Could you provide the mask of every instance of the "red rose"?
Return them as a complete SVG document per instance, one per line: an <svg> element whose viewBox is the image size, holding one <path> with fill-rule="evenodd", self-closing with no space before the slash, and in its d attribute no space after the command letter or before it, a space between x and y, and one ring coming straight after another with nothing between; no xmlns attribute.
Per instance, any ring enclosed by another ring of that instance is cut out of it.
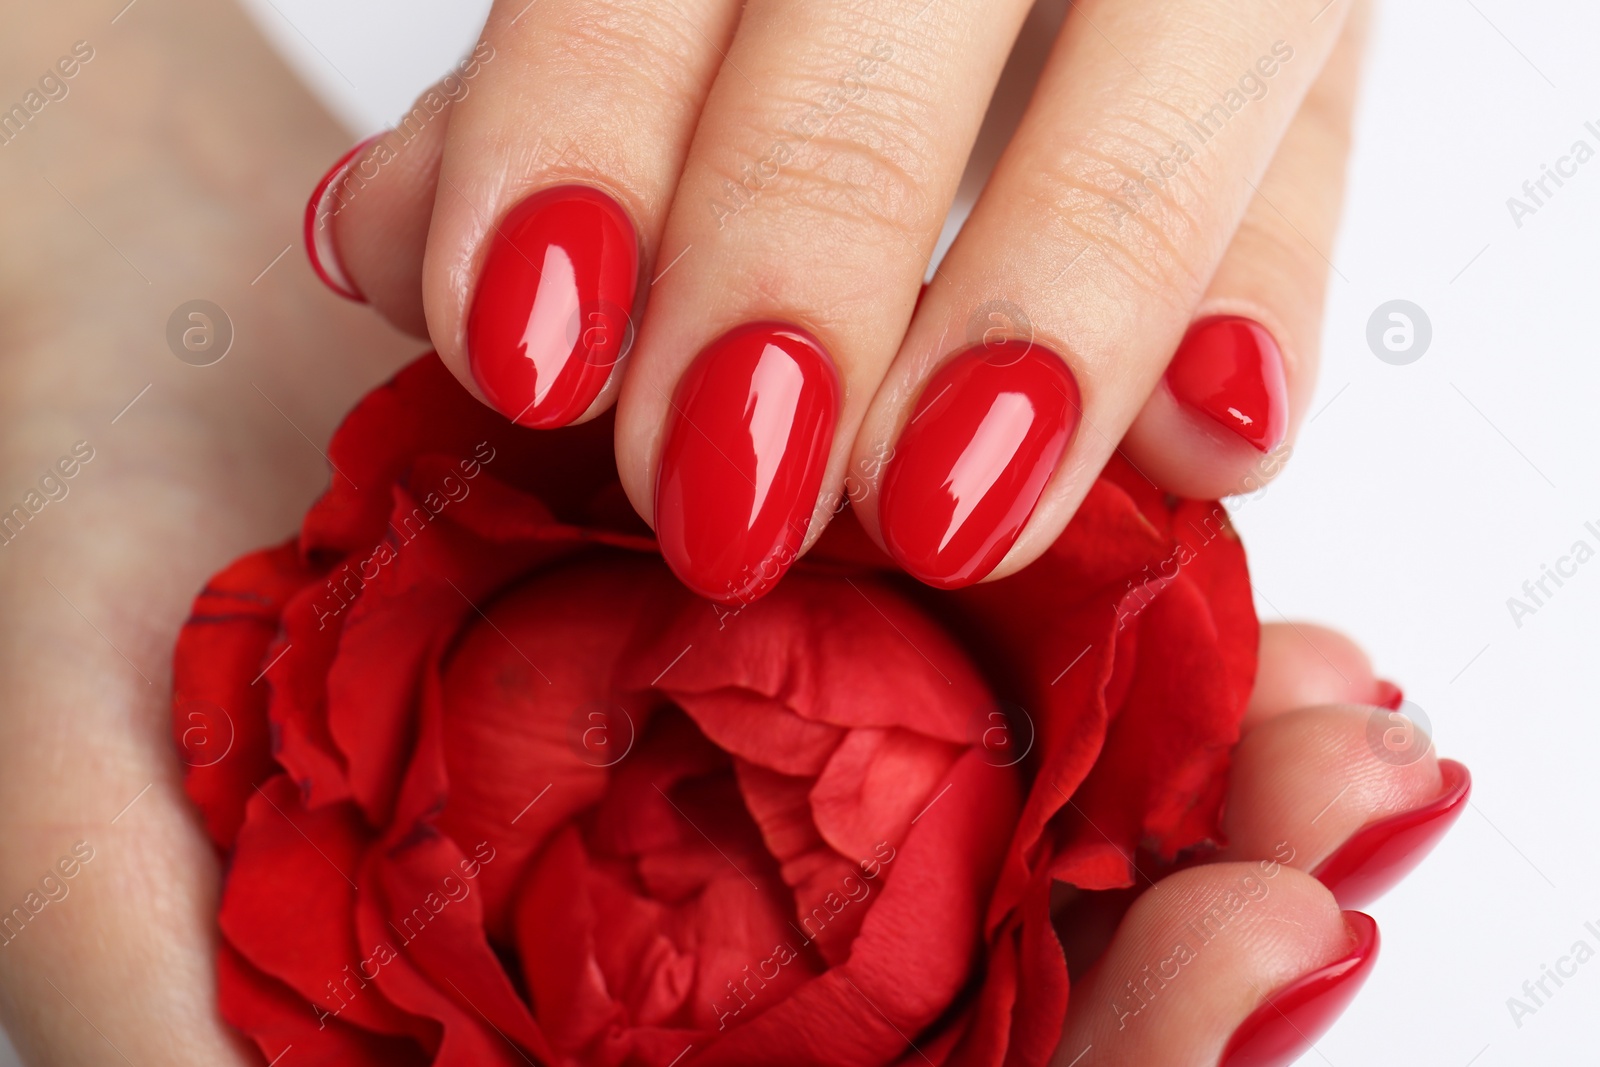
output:
<svg viewBox="0 0 1600 1067"><path fill-rule="evenodd" d="M1164 498L1121 464L1107 470L1062 540L1021 575L956 593L935 593L897 576L846 515L770 596L734 614L694 598L673 580L616 484L606 422L548 434L513 428L466 395L430 355L363 400L328 449L337 473L294 542L237 560L200 593L176 651L175 734L190 769L186 784L228 866L221 908L221 1011L272 1060L293 1044L295 1064L1044 1064L1059 1037L1068 989L1065 957L1050 920L1054 880L1093 890L1132 884L1131 856L1142 847L1167 858L1214 837L1227 758L1253 677L1257 632L1242 553L1219 506Z"/></svg>

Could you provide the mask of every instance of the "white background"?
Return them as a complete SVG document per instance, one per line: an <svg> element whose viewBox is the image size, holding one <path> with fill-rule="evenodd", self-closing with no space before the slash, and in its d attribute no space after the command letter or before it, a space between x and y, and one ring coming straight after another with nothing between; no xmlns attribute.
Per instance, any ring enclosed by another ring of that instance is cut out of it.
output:
<svg viewBox="0 0 1600 1067"><path fill-rule="evenodd" d="M1440 752L1467 762L1476 776L1472 805L1447 840L1404 885L1370 908L1384 931L1382 961L1354 1007L1302 1064L1444 1066L1594 1063L1600 958L1587 964L1537 1013L1514 1025L1505 1001L1583 937L1600 950L1584 921L1600 922L1600 851L1594 847L1600 723L1595 722L1600 559L1592 561L1517 628L1505 602L1581 537L1600 548L1583 523L1600 523L1600 417L1595 348L1600 282L1600 157L1591 161L1518 229L1505 201L1582 138L1598 151L1600 122L1600 8L1573 0L1405 0L1388 4L1378 19L1359 122L1346 224L1336 248L1320 250L1334 263L1319 393L1287 474L1238 516L1250 548L1262 616L1326 621L1356 635L1431 719ZM379 130L404 112L416 94L472 46L486 0L246 0L261 26L358 135ZM1381 363L1366 345L1367 320L1378 305L1399 297L1418 303L1432 320L1432 347L1407 367Z"/></svg>

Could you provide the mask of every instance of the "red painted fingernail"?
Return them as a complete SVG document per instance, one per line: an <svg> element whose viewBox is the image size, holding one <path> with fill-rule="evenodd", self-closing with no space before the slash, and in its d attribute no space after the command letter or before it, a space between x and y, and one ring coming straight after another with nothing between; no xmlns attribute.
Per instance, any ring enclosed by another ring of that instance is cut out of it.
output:
<svg viewBox="0 0 1600 1067"><path fill-rule="evenodd" d="M1438 765L1444 785L1438 797L1421 807L1383 818L1360 829L1312 872L1344 907L1361 907L1377 899L1419 864L1455 822L1465 808L1471 792L1471 774L1462 763L1441 758Z"/></svg>
<svg viewBox="0 0 1600 1067"><path fill-rule="evenodd" d="M1287 396L1282 354L1272 335L1254 320L1237 316L1215 316L1193 323L1168 367L1165 380L1173 396L1185 406L1219 423L1265 454L1281 442L1287 433Z"/></svg>
<svg viewBox="0 0 1600 1067"><path fill-rule="evenodd" d="M947 362L929 381L895 447L883 480L880 510L883 537L896 562L919 580L942 589L973 584L990 573L1015 543L1072 438L1080 419L1080 393L1074 377L1059 354L1017 339L970 348Z"/></svg>
<svg viewBox="0 0 1600 1067"><path fill-rule="evenodd" d="M350 279L340 259L335 238L333 222L353 194L346 181L352 168L370 146L380 138L380 134L359 143L336 162L317 184L308 201L305 214L303 236L308 257L315 274L333 292L355 302L366 303L366 299Z"/></svg>
<svg viewBox="0 0 1600 1067"><path fill-rule="evenodd" d="M483 265L467 321L468 358L475 381L496 409L522 426L552 428L566 425L586 412L604 387L631 338L630 315L638 288L639 255L637 235L629 216L611 196L591 186L567 185L545 189L522 200L498 223Z"/></svg>
<svg viewBox="0 0 1600 1067"><path fill-rule="evenodd" d="M1343 915L1354 943L1350 952L1339 960L1310 973L1273 992L1233 1033L1219 1061L1219 1067L1285 1067L1310 1048L1348 1006L1372 969L1378 955L1380 940L1376 921L1363 913L1346 910Z"/></svg>
<svg viewBox="0 0 1600 1067"><path fill-rule="evenodd" d="M1379 679L1375 683L1372 705L1393 711L1399 711L1404 701L1403 691L1395 683Z"/></svg>
<svg viewBox="0 0 1600 1067"><path fill-rule="evenodd" d="M682 581L699 595L723 602L748 602L764 594L794 562L808 532L833 439L840 399L837 369L819 342L803 330L777 323L753 323L736 328L709 345L696 359L674 391L672 420L663 452L655 499L655 526L663 556Z"/></svg>

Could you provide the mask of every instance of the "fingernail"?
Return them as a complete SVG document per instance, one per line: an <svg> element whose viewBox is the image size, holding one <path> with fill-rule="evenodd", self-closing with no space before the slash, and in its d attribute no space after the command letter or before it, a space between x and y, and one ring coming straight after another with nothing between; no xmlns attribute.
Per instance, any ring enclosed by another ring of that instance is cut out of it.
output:
<svg viewBox="0 0 1600 1067"><path fill-rule="evenodd" d="M1287 396L1282 354L1272 335L1254 320L1237 316L1215 316L1193 323L1165 372L1167 387L1180 404L1219 423L1265 454L1284 440L1287 429Z"/></svg>
<svg viewBox="0 0 1600 1067"><path fill-rule="evenodd" d="M837 370L818 340L798 328L770 322L746 324L729 332L704 349L678 384L656 489L654 524L663 555L678 577L697 594L718 601L747 603L768 591L794 562L809 530L834 436L840 393Z"/></svg>
<svg viewBox="0 0 1600 1067"><path fill-rule="evenodd" d="M630 317L638 287L639 253L637 236L630 217L612 197L588 185L563 185L536 192L513 207L496 227L479 276L467 323L468 358L474 378L492 406L515 422L535 429L567 425L590 408L631 340Z"/></svg>
<svg viewBox="0 0 1600 1067"><path fill-rule="evenodd" d="M1356 911L1342 913L1353 942L1351 951L1340 960L1307 974L1272 993L1233 1033L1219 1061L1219 1067L1286 1067L1307 1050L1330 1027L1355 996L1376 962L1380 941L1378 927L1371 917Z"/></svg>
<svg viewBox="0 0 1600 1067"><path fill-rule="evenodd" d="M1361 907L1379 898L1419 864L1455 822L1465 807L1471 792L1471 772L1459 762L1442 758L1438 763L1443 786L1437 798L1414 810L1389 816L1360 829L1312 872L1333 894L1342 907Z"/></svg>
<svg viewBox="0 0 1600 1067"><path fill-rule="evenodd" d="M880 514L883 537L897 563L924 583L941 588L959 588L984 578L999 564L1021 533L1074 434L1080 419L1080 394L1075 378L1059 354L1017 339L973 347L950 359L927 383L895 447L882 484Z"/></svg>
<svg viewBox="0 0 1600 1067"><path fill-rule="evenodd" d="M382 134L363 140L339 159L316 185L308 201L304 221L304 244L314 273L331 290L342 297L360 303L367 303L366 299L350 279L340 259L334 235L334 220L343 208L349 197L345 179L354 165Z"/></svg>
<svg viewBox="0 0 1600 1067"><path fill-rule="evenodd" d="M1398 711L1403 703L1404 698L1402 689L1392 682L1380 679L1376 681L1372 703L1376 706L1393 711Z"/></svg>

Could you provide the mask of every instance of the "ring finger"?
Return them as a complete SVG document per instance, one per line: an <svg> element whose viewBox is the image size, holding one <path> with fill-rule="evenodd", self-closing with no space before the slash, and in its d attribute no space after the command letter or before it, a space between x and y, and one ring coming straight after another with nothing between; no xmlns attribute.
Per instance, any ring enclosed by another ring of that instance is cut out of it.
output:
<svg viewBox="0 0 1600 1067"><path fill-rule="evenodd" d="M1341 209L1350 126L1369 4L1358 1L1347 20L1343 36L1284 137L1273 162L1257 186L1244 217L1163 377L1121 444L1129 458L1153 481L1180 496L1209 499L1258 488L1280 470L1315 387L1324 301L1331 264L1328 257Z"/></svg>
<svg viewBox="0 0 1600 1067"><path fill-rule="evenodd" d="M906 569L928 583L951 588L1017 570L1054 541L1154 388L1233 237L1255 188L1339 35L1345 4L1324 12L1262 0L1239 5L1213 0L1090 1L1074 5L1028 110L968 223L935 278L855 443L856 462L892 456L860 510L864 521Z"/></svg>

